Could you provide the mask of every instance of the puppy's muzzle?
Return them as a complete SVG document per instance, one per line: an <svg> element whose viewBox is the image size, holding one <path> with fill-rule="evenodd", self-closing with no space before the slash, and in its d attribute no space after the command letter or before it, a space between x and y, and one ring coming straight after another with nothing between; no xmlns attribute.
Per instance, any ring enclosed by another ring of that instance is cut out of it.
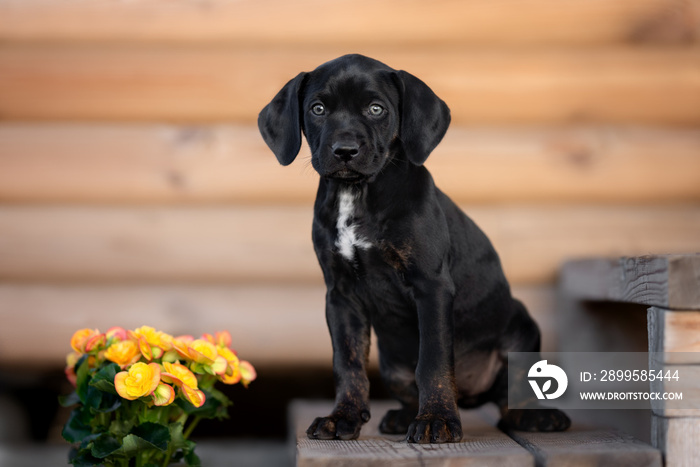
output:
<svg viewBox="0 0 700 467"><path fill-rule="evenodd" d="M334 156L342 162L349 162L359 155L360 149L360 145L356 143L343 141L339 141L334 143L331 148Z"/></svg>

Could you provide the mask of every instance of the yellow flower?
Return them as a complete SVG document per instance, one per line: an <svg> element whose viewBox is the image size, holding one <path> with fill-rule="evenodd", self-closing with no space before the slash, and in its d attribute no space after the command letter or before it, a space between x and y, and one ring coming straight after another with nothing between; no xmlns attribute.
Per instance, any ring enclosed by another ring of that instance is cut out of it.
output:
<svg viewBox="0 0 700 467"><path fill-rule="evenodd" d="M119 365L123 368L138 361L141 356L140 350L138 344L132 340L126 340L114 343L105 351L104 356L107 359Z"/></svg>
<svg viewBox="0 0 700 467"><path fill-rule="evenodd" d="M191 342L188 346L188 354L191 359L198 363L209 365L213 364L217 356L218 356L216 346L206 340L198 339Z"/></svg>
<svg viewBox="0 0 700 467"><path fill-rule="evenodd" d="M194 389L198 388L198 382L196 377L188 368L181 364L175 363L164 362L163 365L165 372L161 374L163 381L174 384L178 386L186 385Z"/></svg>
<svg viewBox="0 0 700 467"><path fill-rule="evenodd" d="M227 363L225 371L219 377L222 382L230 385L238 383L241 379L241 373L239 367L239 360L235 353L228 348L220 347L216 350L218 350L219 355L225 359Z"/></svg>
<svg viewBox="0 0 700 467"><path fill-rule="evenodd" d="M206 398L204 393L200 390L192 388L188 386L182 386L181 388L183 396L194 406L198 408L202 406L205 402Z"/></svg>
<svg viewBox="0 0 700 467"><path fill-rule="evenodd" d="M148 326L143 326L132 331L138 337L144 337L149 345L158 347L165 351L172 349L172 343L173 337L161 331L157 331L153 328Z"/></svg>
<svg viewBox="0 0 700 467"><path fill-rule="evenodd" d="M156 389L160 383L160 379L161 373L159 364L153 363L147 364L139 362L132 365L130 369L116 374L114 382L116 390L121 397L130 400L134 400L152 394Z"/></svg>

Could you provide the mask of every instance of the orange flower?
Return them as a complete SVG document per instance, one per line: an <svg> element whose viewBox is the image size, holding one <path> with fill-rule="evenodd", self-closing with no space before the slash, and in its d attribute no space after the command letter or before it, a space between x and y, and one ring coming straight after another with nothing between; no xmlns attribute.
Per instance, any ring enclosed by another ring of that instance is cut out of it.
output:
<svg viewBox="0 0 700 467"><path fill-rule="evenodd" d="M114 343L105 351L104 356L107 359L119 365L123 368L138 361L141 357L141 353L138 344L132 340L126 340Z"/></svg>
<svg viewBox="0 0 700 467"><path fill-rule="evenodd" d="M162 357L163 353L171 349L173 337L161 331L157 331L153 328L148 326L142 326L133 331L129 331L129 336L139 342L139 346L144 357L148 360L156 359Z"/></svg>
<svg viewBox="0 0 700 467"><path fill-rule="evenodd" d="M253 381L257 378L257 374L253 366L249 362L245 361L241 361L240 364L241 378L242 384L246 387L248 387L249 383Z"/></svg>
<svg viewBox="0 0 700 467"><path fill-rule="evenodd" d="M176 337L172 341L172 346L177 352L180 356L184 358L189 359L189 351L188 347L191 342L195 339L189 335L184 335Z"/></svg>
<svg viewBox="0 0 700 467"><path fill-rule="evenodd" d="M231 337L229 331L219 331L221 332L216 332L214 336L210 334L206 333L202 335L202 338L219 347L229 348L231 344Z"/></svg>
<svg viewBox="0 0 700 467"><path fill-rule="evenodd" d="M105 335L100 333L98 329L89 329L87 328L76 331L71 338L71 346L75 352L81 353L85 353L97 348L100 345L104 345L105 341Z"/></svg>
<svg viewBox="0 0 700 467"><path fill-rule="evenodd" d="M121 397L130 400L134 400L152 394L157 388L160 383L161 372L158 364L154 363L146 364L142 362L138 362L131 366L130 370L120 372L116 374L114 382L116 390Z"/></svg>
<svg viewBox="0 0 700 467"><path fill-rule="evenodd" d="M105 332L107 339L113 339L117 341L122 341L128 339L128 333L124 328L120 327L112 327Z"/></svg>
<svg viewBox="0 0 700 467"><path fill-rule="evenodd" d="M231 336L229 332L227 331L221 331L215 333L215 338L216 342L214 343L220 347L230 348L231 342Z"/></svg>
<svg viewBox="0 0 700 467"><path fill-rule="evenodd" d="M74 352L67 355L66 359L66 363L65 374L70 383L75 387L77 386L77 377L75 369L75 366L79 360L82 354Z"/></svg>
<svg viewBox="0 0 700 467"><path fill-rule="evenodd" d="M186 367L178 363L163 362L163 366L166 372L161 374L163 381L173 384L180 388L182 396L196 407L201 407L205 401L205 396L203 392L197 388L198 383L195 375Z"/></svg>

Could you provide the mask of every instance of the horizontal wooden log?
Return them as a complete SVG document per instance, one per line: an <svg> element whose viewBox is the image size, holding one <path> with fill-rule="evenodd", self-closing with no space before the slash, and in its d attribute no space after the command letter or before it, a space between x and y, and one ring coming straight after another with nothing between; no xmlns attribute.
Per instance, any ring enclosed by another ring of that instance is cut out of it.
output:
<svg viewBox="0 0 700 467"><path fill-rule="evenodd" d="M320 282L321 276L311 242L312 206L256 207L217 206L197 207L146 207L140 208L59 206L55 207L8 205L0 208L0 280L126 281L252 281L256 280ZM465 206L465 210L489 236L500 254L507 276L515 283L554 281L560 265L567 258L606 255L637 255L651 251L678 253L700 250L700 208L693 206L626 207L512 205L496 207Z"/></svg>
<svg viewBox="0 0 700 467"><path fill-rule="evenodd" d="M614 1L596 0L563 4L555 0L525 0L452 2L448 0L421 2L350 0L333 1L303 0L291 3L282 0L244 1L209 0L206 4L184 0L168 1L167 5L155 0L132 2L94 2L82 0L65 0L59 3L42 0L3 0L0 4L0 40L28 40L192 42L281 43L293 45L317 45L319 41L346 46L371 43L402 45L428 44L501 45L515 46L547 44L586 45L612 43L689 43L697 40L698 18L692 14L692 2L677 0Z"/></svg>
<svg viewBox="0 0 700 467"><path fill-rule="evenodd" d="M348 51L346 47L310 48L265 48L220 46L186 47L122 45L73 45L4 43L0 45L0 115L4 120L15 119L160 120L173 122L216 121L254 121L258 113L287 81L303 70L309 70ZM509 52L504 51L445 48L390 49L386 47L368 46L353 49L384 61L394 68L407 70L424 80L451 108L455 123L472 123L601 122L698 125L700 121L700 65L695 48L590 48L575 50L552 49Z"/></svg>
<svg viewBox="0 0 700 467"><path fill-rule="evenodd" d="M700 253L680 255L649 255L637 257L583 259L567 263L562 270L562 288L571 296L579 299L620 301L665 308L695 310L700 309L700 290L698 286L700 279ZM697 252L696 248L687 251Z"/></svg>
<svg viewBox="0 0 700 467"><path fill-rule="evenodd" d="M304 432L316 417L329 415L334 405L329 401L295 401L290 407L290 419L296 446L296 459L298 467L347 467L356 466L381 467L389 465L419 465L429 467L458 466L475 467L534 467L535 463L532 455L494 426L495 407L487 406L472 411L462 410L460 414L464 436L460 443L418 445L402 442L406 435L387 435L379 433L378 424L387 410L399 408L399 403L383 401L371 401L372 418L363 428L358 440L336 441L310 440Z"/></svg>
<svg viewBox="0 0 700 467"><path fill-rule="evenodd" d="M281 168L253 125L213 125L185 126L142 124L35 124L7 123L0 126L0 202L88 203L277 202L313 202L318 177L309 165L309 149L304 146L295 164L288 168ZM636 127L522 127L472 128L454 126L426 163L441 189L458 202L642 202L699 201L700 195L700 130Z"/></svg>
<svg viewBox="0 0 700 467"><path fill-rule="evenodd" d="M114 325L132 329L146 324L174 335L187 334L198 335L226 329L232 334L233 346L242 358L265 367L296 365L330 367L332 359L331 344L325 318L325 288L321 285L240 284L234 285L161 284L155 285L135 285L113 284L103 285L77 284L73 285L0 283L0 367L29 365L55 368L65 364L64 356L70 352L70 338L76 330L88 327L104 331ZM555 292L552 287L517 286L512 293L524 303L540 326L544 351L555 351L556 319ZM374 369L378 366L376 343L374 337L369 362ZM30 339L42 345L25 345Z"/></svg>

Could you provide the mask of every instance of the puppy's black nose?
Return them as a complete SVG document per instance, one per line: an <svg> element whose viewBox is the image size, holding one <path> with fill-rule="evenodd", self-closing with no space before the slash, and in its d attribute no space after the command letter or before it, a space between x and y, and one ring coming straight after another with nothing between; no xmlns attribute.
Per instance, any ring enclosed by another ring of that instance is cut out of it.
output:
<svg viewBox="0 0 700 467"><path fill-rule="evenodd" d="M359 145L355 143L341 142L337 142L332 145L332 149L335 156L343 162L347 162L351 160L359 154Z"/></svg>

